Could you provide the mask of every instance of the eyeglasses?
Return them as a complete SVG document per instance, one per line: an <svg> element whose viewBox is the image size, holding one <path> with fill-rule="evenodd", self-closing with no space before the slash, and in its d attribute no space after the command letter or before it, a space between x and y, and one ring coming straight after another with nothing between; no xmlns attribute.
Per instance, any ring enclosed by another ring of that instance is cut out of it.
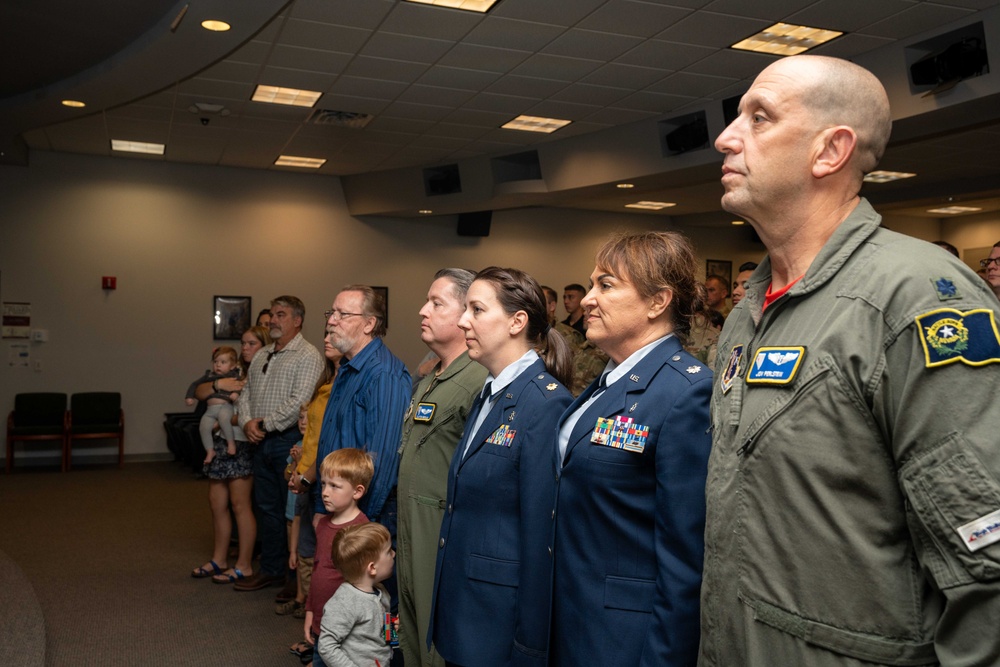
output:
<svg viewBox="0 0 1000 667"><path fill-rule="evenodd" d="M266 375L268 369L269 363L273 356L277 354L277 351L266 352L267 357L264 364L262 368L262 375Z"/></svg>
<svg viewBox="0 0 1000 667"><path fill-rule="evenodd" d="M329 322L330 318L334 321L340 321L349 317L356 316L364 316L364 313L350 313L334 309L325 311L324 315Z"/></svg>
<svg viewBox="0 0 1000 667"><path fill-rule="evenodd" d="M989 267L991 264L995 264L1000 269L1000 257L996 258L988 258L980 260L980 266L985 269Z"/></svg>

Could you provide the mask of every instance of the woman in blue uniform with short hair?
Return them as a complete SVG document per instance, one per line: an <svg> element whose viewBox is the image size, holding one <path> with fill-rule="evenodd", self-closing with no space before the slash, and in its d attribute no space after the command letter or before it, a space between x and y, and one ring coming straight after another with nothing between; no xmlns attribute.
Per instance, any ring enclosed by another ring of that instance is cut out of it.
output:
<svg viewBox="0 0 1000 667"><path fill-rule="evenodd" d="M554 467L552 440L557 420L573 399L566 387L572 375L571 353L564 339L548 325L545 296L537 282L521 270L490 267L479 272L468 290L466 311L458 323L465 332L469 355L490 371L482 393L470 410L464 435L458 445L449 471L447 505L440 534L429 639L448 665L467 667L501 667L526 664L545 665L551 565L549 546Z"/></svg>
<svg viewBox="0 0 1000 667"><path fill-rule="evenodd" d="M605 243L597 254L591 289L581 304L586 308L587 338L611 357L605 372L580 395L559 421L555 459L556 483L550 664L555 666L618 665L625 667L690 667L696 664L699 638L699 592L702 572L706 469L710 446L709 421L712 372L682 348L682 339L689 328L697 291L694 252L685 237L672 231L620 235Z"/></svg>

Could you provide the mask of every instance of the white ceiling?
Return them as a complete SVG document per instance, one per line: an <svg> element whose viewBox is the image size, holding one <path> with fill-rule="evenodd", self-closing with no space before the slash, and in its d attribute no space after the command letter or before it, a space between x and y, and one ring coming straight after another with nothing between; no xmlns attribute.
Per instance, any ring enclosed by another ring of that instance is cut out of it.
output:
<svg viewBox="0 0 1000 667"><path fill-rule="evenodd" d="M773 57L730 50L727 46L777 21L807 24L848 33L813 53L852 58L968 18L999 3L986 0L502 0L486 15L391 0L281 0L193 0L172 5L155 26L137 20L132 45L96 64L80 59L80 71L68 75L56 66L23 85L25 92L0 99L0 145L9 161L17 161L19 144L30 150L112 155L111 138L167 144L165 156L128 158L273 170L279 154L326 158L320 174L345 177L384 172L395 176L427 166L520 152L558 140L571 149L583 139L740 94ZM999 108L942 135L908 126L915 139L892 146L881 167L920 173L921 182L894 184L870 195L888 208L910 211L917 200L979 197L997 206L1000 167L993 166L1000 142ZM635 180L639 187L626 194L593 184L561 188L531 203L621 211L623 199L672 197L682 205L668 213L678 216L718 211L718 170L693 171L686 179L652 173ZM73 25L49 32L37 24L40 15L55 16L56 0L9 4L3 28L43 59L52 59L46 40L65 44L70 27L82 46L98 51L108 32L94 29L109 14L100 7L127 12L131 2L100 0L92 13L71 15ZM311 124L312 109L253 103L249 98L257 83L322 91L317 108L370 114L375 117L363 130ZM567 118L573 124L549 136L498 128L519 114ZM197 27L202 16L223 19L234 25L232 33L214 34ZM81 112L55 107L65 94L89 101ZM229 115L189 112L195 103L223 105ZM168 27L184 5L190 6L175 33ZM496 201L462 203L469 210L495 207ZM60 81L42 80L60 71Z"/></svg>

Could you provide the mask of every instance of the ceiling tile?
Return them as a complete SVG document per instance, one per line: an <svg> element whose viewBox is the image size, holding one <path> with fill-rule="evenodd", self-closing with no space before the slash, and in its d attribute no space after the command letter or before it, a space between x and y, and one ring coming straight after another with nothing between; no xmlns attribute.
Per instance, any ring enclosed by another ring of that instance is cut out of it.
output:
<svg viewBox="0 0 1000 667"><path fill-rule="evenodd" d="M293 88L304 90L323 92L331 86L338 76L334 73L327 74L316 72L274 67L265 67L260 77L260 84Z"/></svg>
<svg viewBox="0 0 1000 667"><path fill-rule="evenodd" d="M466 103L463 108L506 114L509 118L523 113L530 107L539 102L539 98L495 94L491 93L480 93Z"/></svg>
<svg viewBox="0 0 1000 667"><path fill-rule="evenodd" d="M427 69L426 64L414 63L404 61L362 56L357 56L342 73L347 75L393 81L399 81L411 83L419 78Z"/></svg>
<svg viewBox="0 0 1000 667"><path fill-rule="evenodd" d="M316 105L317 108L367 114L378 115L390 104L390 100L380 99L375 99L362 96L355 96L331 94L325 94Z"/></svg>
<svg viewBox="0 0 1000 667"><path fill-rule="evenodd" d="M437 62L440 58L452 48L452 42L445 40L433 39L379 32L373 35L359 53L367 56L402 60L413 62L429 64Z"/></svg>
<svg viewBox="0 0 1000 667"><path fill-rule="evenodd" d="M569 2L547 2L536 0L503 0L491 11L493 15L561 26L572 26L580 21L603 4L604 0L573 0Z"/></svg>
<svg viewBox="0 0 1000 667"><path fill-rule="evenodd" d="M815 0L755 0L751 3L744 0L714 0L703 8L708 12L754 18L766 20L770 24L781 21L791 14L815 3Z"/></svg>
<svg viewBox="0 0 1000 667"><path fill-rule="evenodd" d="M642 89L651 84L662 79L669 74L672 70L660 68L643 67L618 63L607 63L580 80L581 82L598 85L621 86L636 90Z"/></svg>
<svg viewBox="0 0 1000 667"><path fill-rule="evenodd" d="M710 55L718 49L712 48L659 40L648 40L617 59L617 63L647 67L662 68L674 70L680 70Z"/></svg>
<svg viewBox="0 0 1000 667"><path fill-rule="evenodd" d="M630 89L617 88L613 87L576 83L570 85L551 97L551 100L603 106L611 106L631 93Z"/></svg>
<svg viewBox="0 0 1000 667"><path fill-rule="evenodd" d="M345 68L353 56L349 54L325 50L302 48L283 44L275 45L273 53L267 62L268 66L333 74L338 74Z"/></svg>
<svg viewBox="0 0 1000 667"><path fill-rule="evenodd" d="M851 32L858 31L870 24L913 7L912 0L880 0L876 3L869 0L820 0L814 4L787 17L788 22L820 28Z"/></svg>
<svg viewBox="0 0 1000 667"><path fill-rule="evenodd" d="M565 27L510 19L500 17L490 14L464 38L463 42L467 44L528 51L535 51L541 49L565 31Z"/></svg>
<svg viewBox="0 0 1000 667"><path fill-rule="evenodd" d="M729 77L721 77L704 75L687 72L680 72L671 75L646 89L648 92L663 93L686 96L694 98L711 96L739 80Z"/></svg>
<svg viewBox="0 0 1000 667"><path fill-rule="evenodd" d="M409 87L398 97L398 101L422 104L428 104L445 105L453 107L459 107L473 96L475 92L463 90L414 84Z"/></svg>
<svg viewBox="0 0 1000 667"><path fill-rule="evenodd" d="M443 122L436 124L427 130L426 135L437 137L453 137L468 140L476 139L482 136L488 129L482 127Z"/></svg>
<svg viewBox="0 0 1000 667"><path fill-rule="evenodd" d="M891 43L890 39L857 33L847 33L842 36L813 49L809 53L819 55L849 59L853 59L862 54L881 47Z"/></svg>
<svg viewBox="0 0 1000 667"><path fill-rule="evenodd" d="M528 115L539 116L549 118L555 118L575 121L586 117L601 107L599 105L557 101L549 99L541 102L527 109L524 113Z"/></svg>
<svg viewBox="0 0 1000 667"><path fill-rule="evenodd" d="M170 125L166 122L146 121L116 117L106 117L107 134L110 138L144 142L166 143L169 136Z"/></svg>
<svg viewBox="0 0 1000 667"><path fill-rule="evenodd" d="M540 54L535 54L516 67L512 73L522 76L533 77L571 82L577 81L602 65L601 61Z"/></svg>
<svg viewBox="0 0 1000 667"><path fill-rule="evenodd" d="M397 98L409 85L404 82L382 80L349 76L340 76L328 90L328 94L347 96L354 96L391 101Z"/></svg>
<svg viewBox="0 0 1000 667"><path fill-rule="evenodd" d="M633 94L619 101L616 107L636 109L642 111L646 111L666 113L683 105L690 102L695 98L677 95L642 91Z"/></svg>
<svg viewBox="0 0 1000 667"><path fill-rule="evenodd" d="M509 72L532 54L527 51L514 50L465 44L457 44L436 64L445 66L462 67L478 70L503 73Z"/></svg>
<svg viewBox="0 0 1000 667"><path fill-rule="evenodd" d="M199 77L214 80L248 84L255 84L257 76L260 70L259 65L224 60L199 73Z"/></svg>
<svg viewBox="0 0 1000 667"><path fill-rule="evenodd" d="M433 121L420 120L412 118L398 118L378 116L366 127L373 130L390 132L407 133L415 136L425 132L437 124Z"/></svg>
<svg viewBox="0 0 1000 667"><path fill-rule="evenodd" d="M863 31L868 34L895 39L902 39L946 25L972 14L971 10L935 5L928 3L922 3L882 21L868 26Z"/></svg>
<svg viewBox="0 0 1000 667"><path fill-rule="evenodd" d="M414 104L403 102L395 102L387 106L382 113L384 116L436 121L444 118L453 110L449 107L418 104Z"/></svg>
<svg viewBox="0 0 1000 667"><path fill-rule="evenodd" d="M264 63L271 53L272 43L258 40L252 40L235 51L227 55L226 59L234 62L254 64L259 66Z"/></svg>
<svg viewBox="0 0 1000 667"><path fill-rule="evenodd" d="M194 96L200 99L213 100L248 100L253 93L254 85L233 83L198 78L194 78L180 83L177 88L178 92Z"/></svg>
<svg viewBox="0 0 1000 667"><path fill-rule="evenodd" d="M371 30L291 19L285 24L278 43L300 47L349 53L356 53L373 34Z"/></svg>
<svg viewBox="0 0 1000 667"><path fill-rule="evenodd" d="M637 37L627 36L589 30L571 29L542 49L543 53L560 56L606 60L612 60L622 54L638 45L642 40Z"/></svg>
<svg viewBox="0 0 1000 667"><path fill-rule="evenodd" d="M466 11L441 11L440 8L428 5L405 2L399 2L378 29L391 33L450 40L459 40L483 20L483 15Z"/></svg>
<svg viewBox="0 0 1000 667"><path fill-rule="evenodd" d="M695 12L670 28L657 35L657 39L681 43L698 45L708 47L725 48L773 24L773 21L765 21L735 16L728 16L707 12Z"/></svg>
<svg viewBox="0 0 1000 667"><path fill-rule="evenodd" d="M109 118L117 118L163 122L171 122L175 112L171 109L157 106L142 104L131 104L106 111L105 116Z"/></svg>
<svg viewBox="0 0 1000 667"><path fill-rule="evenodd" d="M375 29L398 3L394 0L365 0L361 2L354 0L296 0L292 6L291 13L293 18L333 24L347 25L370 29Z"/></svg>
<svg viewBox="0 0 1000 667"><path fill-rule="evenodd" d="M566 81L558 81L513 75L506 75L487 88L485 92L503 95L510 95L542 99L552 96L567 86Z"/></svg>
<svg viewBox="0 0 1000 667"><path fill-rule="evenodd" d="M499 78L499 73L479 70L440 66L435 65L427 69L417 82L426 85L445 85L449 87L475 91L484 90Z"/></svg>
<svg viewBox="0 0 1000 667"><path fill-rule="evenodd" d="M460 109L455 110L444 119L446 123L480 127L495 128L511 120L511 115L493 111L486 111L469 108L467 106Z"/></svg>
<svg viewBox="0 0 1000 667"><path fill-rule="evenodd" d="M776 61L777 57L769 55L728 49L721 49L687 68L693 73L717 76L746 77L754 77L767 66Z"/></svg>
<svg viewBox="0 0 1000 667"><path fill-rule="evenodd" d="M590 123L616 126L630 123L661 115L660 112L645 111L636 109L624 109L609 107L610 108L600 109L582 119Z"/></svg>
<svg viewBox="0 0 1000 667"><path fill-rule="evenodd" d="M649 37L669 27L689 14L691 10L668 6L631 0L613 0L608 2L581 21L577 27L611 33L641 37Z"/></svg>

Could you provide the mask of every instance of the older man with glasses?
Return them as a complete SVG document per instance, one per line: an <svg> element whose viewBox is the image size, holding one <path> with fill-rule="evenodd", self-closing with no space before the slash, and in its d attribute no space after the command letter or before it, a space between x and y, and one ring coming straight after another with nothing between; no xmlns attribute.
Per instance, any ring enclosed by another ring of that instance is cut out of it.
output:
<svg viewBox="0 0 1000 667"><path fill-rule="evenodd" d="M240 425L251 442L257 445L254 458L254 497L257 507L261 554L259 567L253 575L234 584L237 591L254 591L273 585L285 583L288 571L288 546L284 513L287 500L287 486L283 475L289 451L299 438L297 422L301 405L308 402L323 368L324 360L317 349L300 335L306 310L302 301L294 296L279 296L271 302L269 329L274 342L264 348L254 357L249 369L247 383L236 404Z"/></svg>

